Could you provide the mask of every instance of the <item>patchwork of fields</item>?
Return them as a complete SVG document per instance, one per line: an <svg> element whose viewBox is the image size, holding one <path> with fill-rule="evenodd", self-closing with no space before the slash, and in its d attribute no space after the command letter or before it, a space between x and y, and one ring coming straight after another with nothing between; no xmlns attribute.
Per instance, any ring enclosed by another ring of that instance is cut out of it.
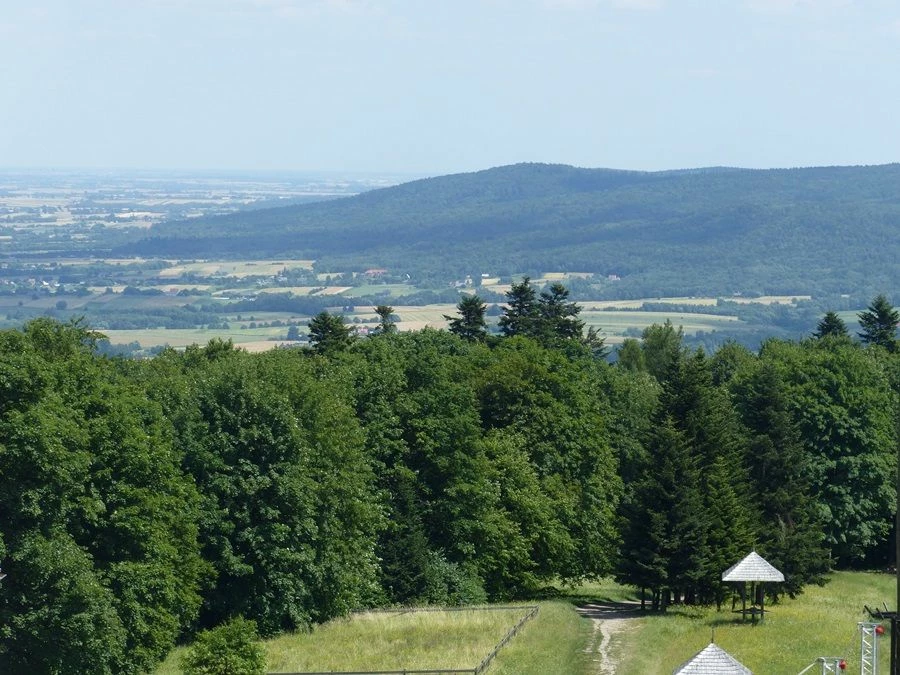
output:
<svg viewBox="0 0 900 675"><path fill-rule="evenodd" d="M488 323L495 326L504 292L511 286L497 277L484 276L473 283L470 278L457 282L455 292L446 286L438 288L418 287L377 269L364 272L322 272L315 269L313 260L179 261L117 258L108 260L76 259L62 263L53 260L31 262L19 274L0 278L0 326L15 327L36 316L47 315L63 320L79 317L108 336L112 344L147 350L167 345L178 348L224 338L254 352L288 343L288 328L303 341L309 317L322 309L341 314L364 335L378 322L372 303L393 304L393 299L421 292L461 298L464 293L481 292L489 299ZM637 337L648 325L670 321L688 335L737 332L745 327L738 315L714 310L723 300L715 297L680 297L619 300L585 297L584 284L591 284L592 274L548 272L533 280L537 289L546 283L581 284L581 319L614 347L628 337ZM456 316L455 301L416 305L394 304L394 314L399 331L447 328L446 316ZM742 306L793 306L808 295L726 299ZM286 306L309 306L312 310L277 311Z"/></svg>

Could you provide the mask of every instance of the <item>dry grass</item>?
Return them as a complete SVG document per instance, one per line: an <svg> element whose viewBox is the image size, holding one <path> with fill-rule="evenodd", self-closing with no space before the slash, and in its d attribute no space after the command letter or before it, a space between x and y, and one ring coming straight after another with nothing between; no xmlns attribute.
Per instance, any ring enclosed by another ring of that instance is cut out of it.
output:
<svg viewBox="0 0 900 675"><path fill-rule="evenodd" d="M314 260L285 260L279 261L257 260L231 262L223 261L201 261L170 267L159 272L159 278L176 278L186 273L193 273L201 275L220 275L241 278L252 276L274 276L284 269L299 269L312 270Z"/></svg>
<svg viewBox="0 0 900 675"><path fill-rule="evenodd" d="M458 611L410 611L361 613L318 626L313 632L288 634L266 641L267 669L271 672L304 672L400 670L407 669L473 669L529 610L525 605L512 608L465 609ZM184 649L180 648L172 653L155 675L168 675L180 672L177 664Z"/></svg>

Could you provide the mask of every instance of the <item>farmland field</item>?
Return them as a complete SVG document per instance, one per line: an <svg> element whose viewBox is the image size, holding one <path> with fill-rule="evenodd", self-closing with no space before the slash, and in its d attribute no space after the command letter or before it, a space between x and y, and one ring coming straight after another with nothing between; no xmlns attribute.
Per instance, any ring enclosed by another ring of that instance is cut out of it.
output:
<svg viewBox="0 0 900 675"><path fill-rule="evenodd" d="M50 316L63 321L83 317L86 323L108 333L113 344L138 345L144 350L164 345L204 344L210 337L224 338L251 349L263 349L287 338L288 324L297 325L302 336L307 320L318 311L343 312L348 323L358 326L362 335L378 321L372 304L392 304L399 331L447 328L445 315L456 316L456 302L410 306L399 298L424 291L457 297L481 291L488 300L488 326L495 328L510 278L481 277L455 294L447 285L418 287L393 276L376 277L346 270L314 271L312 260L285 259L229 261L213 260L174 261L170 259L78 258L60 263L49 258L25 263L13 274L0 275L0 327L17 327L36 316ZM543 284L559 281L575 285L582 320L612 346L639 335L648 326L668 320L681 327L687 337L712 345L743 336L748 347L765 332L763 324L777 314L770 305L794 306L809 295L773 295L758 297L653 297L633 299L604 299L601 287L584 286L595 277L586 273L548 272L534 278L535 290L539 292ZM806 316L801 329L813 331L815 320ZM842 313L851 330L855 324L853 311ZM733 308L723 311L723 300ZM292 296L272 299L271 294ZM778 318L784 326L784 311Z"/></svg>
<svg viewBox="0 0 900 675"><path fill-rule="evenodd" d="M258 343L251 347L255 350L275 347L286 338L287 326L258 326L262 323L277 321L285 322L303 320L301 315L283 312L254 312L250 314L228 316L230 329L219 328L169 329L160 328L129 330L102 330L113 344L139 343L143 349L166 345L178 348L193 344L204 344L212 339L230 339L237 345L251 350L249 343ZM630 311L583 311L581 316L587 325L597 327L608 344L614 345L622 342L629 333L634 334L655 323L662 323L669 320L689 335L701 331L711 332L739 322L736 317L706 314ZM457 312L454 304L445 303L419 306L398 306L394 308L398 331L410 331L430 327L440 329L448 327L444 315L454 316ZM373 307L365 305L345 314L347 321L360 326L373 325L377 318ZM161 306L175 304L177 298L161 297L145 299L146 305ZM107 302L114 302L117 296L107 296ZM258 327L247 327L253 321ZM305 333L305 327L301 325L301 333Z"/></svg>
<svg viewBox="0 0 900 675"><path fill-rule="evenodd" d="M273 276L286 269L295 269L312 270L314 261L310 260L288 260L280 261L260 260L231 262L221 261L201 261L176 265L160 271L158 275L162 278L177 278L186 274L193 274L204 277L217 276L242 278L250 276Z"/></svg>

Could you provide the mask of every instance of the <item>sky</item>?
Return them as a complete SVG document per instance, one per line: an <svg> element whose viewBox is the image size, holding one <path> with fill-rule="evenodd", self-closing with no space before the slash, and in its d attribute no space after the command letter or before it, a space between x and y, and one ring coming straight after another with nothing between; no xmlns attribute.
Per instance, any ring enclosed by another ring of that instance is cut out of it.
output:
<svg viewBox="0 0 900 675"><path fill-rule="evenodd" d="M894 0L0 0L0 167L99 168L271 171L326 171L441 175L521 162L544 162L623 169L656 170L710 166L771 167L878 164L900 161L900 4Z"/></svg>

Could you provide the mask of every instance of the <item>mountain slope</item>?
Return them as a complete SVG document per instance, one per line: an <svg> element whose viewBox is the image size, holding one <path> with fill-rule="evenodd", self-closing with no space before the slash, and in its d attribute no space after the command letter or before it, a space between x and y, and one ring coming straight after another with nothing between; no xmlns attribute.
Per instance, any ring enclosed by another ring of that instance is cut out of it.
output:
<svg viewBox="0 0 900 675"><path fill-rule="evenodd" d="M319 259L323 267L334 269L378 266L418 276L444 277L483 272L506 274L547 270L587 271L622 276L621 294L768 292L845 292L869 289L900 290L900 165L769 170L713 169L659 172L638 172L577 168L559 165L521 164L478 172L421 180L334 201L257 211L198 221L161 224L131 250L147 255L214 256L299 256Z"/></svg>

